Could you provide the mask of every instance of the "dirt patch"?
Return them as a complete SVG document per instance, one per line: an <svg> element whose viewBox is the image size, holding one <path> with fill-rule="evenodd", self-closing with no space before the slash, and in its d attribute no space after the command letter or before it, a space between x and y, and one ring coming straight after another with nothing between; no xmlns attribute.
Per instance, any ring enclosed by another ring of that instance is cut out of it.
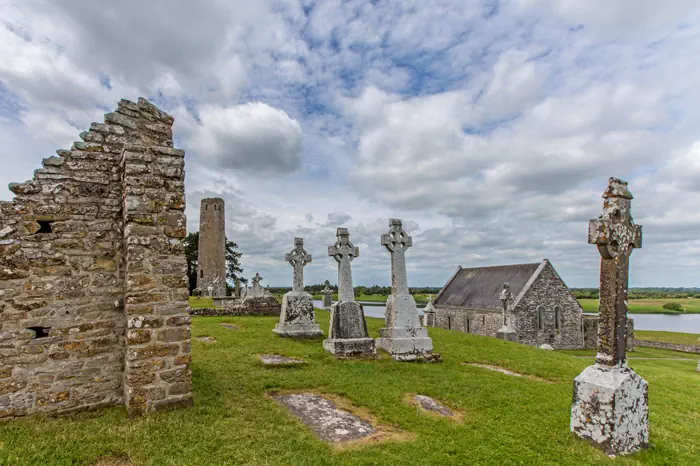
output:
<svg viewBox="0 0 700 466"><path fill-rule="evenodd" d="M263 365L270 366L292 366L297 365L306 364L306 361L302 359L286 357L286 356L271 354L259 354L258 358Z"/></svg>
<svg viewBox="0 0 700 466"><path fill-rule="evenodd" d="M207 344L214 344L216 341L217 340L213 337L209 336L197 336L196 339L203 342Z"/></svg>
<svg viewBox="0 0 700 466"><path fill-rule="evenodd" d="M415 436L382 424L365 409L355 406L348 400L338 396L318 393L313 391L305 392L280 392L270 393L269 396L287 409L313 432L318 438L327 442L336 450L342 450L386 442L411 441Z"/></svg>
<svg viewBox="0 0 700 466"><path fill-rule="evenodd" d="M455 410L449 408L440 402L430 397L423 395L410 393L405 395L404 400L406 402L410 405L415 406L423 413L440 418L445 418L460 422L464 421L464 414Z"/></svg>
<svg viewBox="0 0 700 466"><path fill-rule="evenodd" d="M462 365L468 365L470 366L484 368L489 370L516 377L520 377L547 383L556 383L550 380L539 377L533 375L520 373L507 369L498 366L478 363L466 363L466 362Z"/></svg>

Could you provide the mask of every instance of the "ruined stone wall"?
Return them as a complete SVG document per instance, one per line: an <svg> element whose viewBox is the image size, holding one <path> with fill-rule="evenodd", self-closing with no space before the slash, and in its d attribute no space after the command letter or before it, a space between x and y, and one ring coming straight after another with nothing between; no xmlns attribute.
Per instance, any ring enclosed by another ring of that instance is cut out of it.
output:
<svg viewBox="0 0 700 466"><path fill-rule="evenodd" d="M584 347L587 349L597 349L598 316L597 314L583 314ZM626 342L628 351L633 351L635 346L634 329L634 322L632 318L628 318L627 325L627 331Z"/></svg>
<svg viewBox="0 0 700 466"><path fill-rule="evenodd" d="M700 345L675 344L673 343L655 341L647 340L643 340L635 339L634 342L636 346L647 347L690 353L696 354L700 354Z"/></svg>
<svg viewBox="0 0 700 466"><path fill-rule="evenodd" d="M434 327L461 331L462 332L494 337L503 324L502 315L502 310L477 310L448 306L435 306Z"/></svg>
<svg viewBox="0 0 700 466"><path fill-rule="evenodd" d="M584 347L584 343L582 323L582 309L568 288L560 278L552 266L547 262L540 273L521 299L514 310L516 317L514 326L518 336L517 341L528 345L539 346L547 343L556 349L579 349ZM543 311L543 325L539 325L538 314L540 305ZM557 314L555 307L559 309L558 323L555 318Z"/></svg>
<svg viewBox="0 0 700 466"><path fill-rule="evenodd" d="M197 287L200 291L202 296L208 296L208 289L210 286L213 290L212 296L226 296L226 273L225 250L225 223L224 200L220 198L206 198L201 200L200 215L200 223L198 253Z"/></svg>
<svg viewBox="0 0 700 466"><path fill-rule="evenodd" d="M40 412L62 412L123 403L124 353L130 343L125 340L127 321L124 309L125 292L131 285L123 279L132 259L125 257L124 235L133 231L125 228L122 208L126 176L121 162L123 149L128 144L164 147L172 146L172 118L141 98L138 103L121 101L116 111L105 116L105 123L94 123L69 150L58 150L57 155L43 160L43 168L36 170L32 181L11 184L10 189L16 196L12 202L0 202L0 417L19 416ZM167 174L160 172L134 173L143 183L154 188L166 183ZM181 191L185 173L181 171L169 181ZM162 263L169 261L170 252L162 252ZM153 245L144 241L145 250Z"/></svg>

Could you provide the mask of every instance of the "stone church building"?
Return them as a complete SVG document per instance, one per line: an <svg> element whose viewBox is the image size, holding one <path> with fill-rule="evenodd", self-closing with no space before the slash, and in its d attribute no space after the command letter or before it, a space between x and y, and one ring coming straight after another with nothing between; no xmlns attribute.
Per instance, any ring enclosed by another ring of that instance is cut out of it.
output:
<svg viewBox="0 0 700 466"><path fill-rule="evenodd" d="M500 298L505 283L509 283L512 296L508 303L511 325L516 334L516 342L536 346L548 344L557 349L576 349L585 347L583 311L574 296L548 260L538 263L470 268L459 268L437 295L434 304L435 313L431 326L494 337L503 325L503 302Z"/></svg>

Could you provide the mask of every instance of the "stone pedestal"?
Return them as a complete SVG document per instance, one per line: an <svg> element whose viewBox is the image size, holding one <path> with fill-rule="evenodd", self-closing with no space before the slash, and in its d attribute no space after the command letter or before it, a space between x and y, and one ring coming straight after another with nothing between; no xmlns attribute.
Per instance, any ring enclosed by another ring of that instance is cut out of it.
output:
<svg viewBox="0 0 700 466"><path fill-rule="evenodd" d="M272 331L283 337L302 339L310 339L322 337L324 335L319 326L315 322L313 302L312 296L308 293L301 291L292 291L285 294L283 297L282 307L280 315L280 321Z"/></svg>
<svg viewBox="0 0 700 466"><path fill-rule="evenodd" d="M349 358L376 358L375 340L368 336L362 305L354 301L338 302L331 306L331 316L329 332L329 338L323 342L324 349L340 359Z"/></svg>
<svg viewBox="0 0 700 466"><path fill-rule="evenodd" d="M387 327L379 330L380 336L376 341L378 347L390 353L393 359L399 361L430 361L440 358L432 353L433 347L432 340L427 333L427 329L421 326L418 317L417 308L413 296L408 295L389 296L386 305L386 321Z"/></svg>
<svg viewBox="0 0 700 466"><path fill-rule="evenodd" d="M507 326L502 326L496 334L496 338L506 341L517 342L517 335L515 331L511 328Z"/></svg>
<svg viewBox="0 0 700 466"><path fill-rule="evenodd" d="M580 437L590 441L609 454L628 454L646 447L649 441L648 406L648 383L629 367L610 368L596 364L588 367L575 379L573 402L570 427L572 431Z"/></svg>
<svg viewBox="0 0 700 466"><path fill-rule="evenodd" d="M325 309L330 309L332 305L332 298L331 294L328 294L324 293L323 296L322 301L324 310Z"/></svg>

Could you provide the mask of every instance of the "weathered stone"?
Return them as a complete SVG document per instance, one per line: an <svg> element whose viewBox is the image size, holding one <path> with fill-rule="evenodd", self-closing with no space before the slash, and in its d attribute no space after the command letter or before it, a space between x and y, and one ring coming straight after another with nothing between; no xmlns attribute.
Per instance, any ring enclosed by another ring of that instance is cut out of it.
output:
<svg viewBox="0 0 700 466"><path fill-rule="evenodd" d="M285 259L293 268L293 289L283 296L280 320L273 331L283 337L302 339L323 337L323 333L315 320L312 296L304 291L303 276L303 268L312 261L312 256L303 249L303 238L295 238L295 247L291 252L285 255Z"/></svg>
<svg viewBox="0 0 700 466"><path fill-rule="evenodd" d="M399 361L433 361L439 359L433 352L432 340L427 333L427 329L421 326L415 301L408 289L405 259L405 251L412 246L412 238L403 230L401 219L391 219L389 223L390 228L389 232L381 236L381 242L391 254L392 286L392 294L387 298L385 320L385 328L379 329L380 336L377 340L377 346L390 353L393 359Z"/></svg>
<svg viewBox="0 0 700 466"><path fill-rule="evenodd" d="M507 341L517 341L517 334L512 325L512 319L510 306L513 300L513 296L511 292L509 283L503 283L503 289L499 298L503 304L503 325L496 334L496 338L498 338Z"/></svg>
<svg viewBox="0 0 700 466"><path fill-rule="evenodd" d="M200 209L200 221L197 272L197 288L203 290L206 297L221 297L226 296L226 271L225 248L225 207L224 200L220 198L206 198L201 200ZM185 223L177 225L184 229Z"/></svg>
<svg viewBox="0 0 700 466"><path fill-rule="evenodd" d="M328 280L325 281L325 286L321 293L322 293L323 299L323 308L326 309L330 310L330 309L332 305L332 298L333 292L330 288L330 284Z"/></svg>
<svg viewBox="0 0 700 466"><path fill-rule="evenodd" d="M340 359L351 358L376 358L376 349L374 340L369 338L363 311L362 305L355 301L352 277L351 261L359 255L359 249L350 242L348 229L342 228L337 228L337 242L328 248L328 254L335 259L338 264L339 301L331 305L331 313L328 339L324 340L323 345L324 349Z"/></svg>
<svg viewBox="0 0 700 466"><path fill-rule="evenodd" d="M271 354L259 354L258 357L262 364L266 365L275 366L284 366L305 364L306 363L303 359L293 358L288 357L279 355Z"/></svg>
<svg viewBox="0 0 700 466"><path fill-rule="evenodd" d="M592 442L608 453L630 453L646 447L649 441L648 404L648 383L627 366L626 350L627 316L627 302L629 258L633 250L641 247L642 239L641 227L634 224L631 214L631 201L633 197L627 187L627 183L612 177L603 196L604 200L603 214L589 223L589 243L597 245L601 258L600 302L596 364L587 368L575 379L573 401L571 413L571 431L580 437Z"/></svg>
<svg viewBox="0 0 700 466"><path fill-rule="evenodd" d="M412 396L412 400L423 410L432 413L436 414L442 417L448 417L450 418L455 417L453 411L448 408L435 400L434 399L424 395L419 395L417 394Z"/></svg>

